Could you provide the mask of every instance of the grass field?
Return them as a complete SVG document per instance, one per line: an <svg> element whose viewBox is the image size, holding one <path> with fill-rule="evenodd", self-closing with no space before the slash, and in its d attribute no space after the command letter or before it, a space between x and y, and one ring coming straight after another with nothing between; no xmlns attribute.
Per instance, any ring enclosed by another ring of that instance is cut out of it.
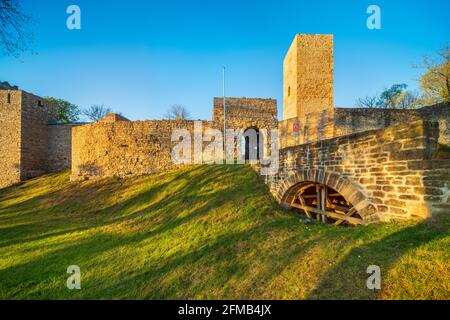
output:
<svg viewBox="0 0 450 320"><path fill-rule="evenodd" d="M188 166L179 170L159 174L123 179L116 178L70 183L69 172L42 177L0 191L0 299L269 299L450 299L450 214L442 215L431 221L377 224L364 227L342 227L309 222L293 213L282 209L276 204L256 174L247 166ZM370 264L381 266L382 289L373 291L366 288L367 268ZM81 290L68 290L66 285L68 265L78 265L81 269Z"/></svg>

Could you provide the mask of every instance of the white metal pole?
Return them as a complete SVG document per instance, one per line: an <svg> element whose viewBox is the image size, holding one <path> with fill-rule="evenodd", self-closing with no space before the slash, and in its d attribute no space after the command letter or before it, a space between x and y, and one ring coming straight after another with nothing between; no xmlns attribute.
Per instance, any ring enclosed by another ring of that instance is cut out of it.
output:
<svg viewBox="0 0 450 320"><path fill-rule="evenodd" d="M224 158L226 157L225 153L226 143L226 110L225 85L225 65L223 68L223 112L224 116L223 125L223 136L224 154Z"/></svg>

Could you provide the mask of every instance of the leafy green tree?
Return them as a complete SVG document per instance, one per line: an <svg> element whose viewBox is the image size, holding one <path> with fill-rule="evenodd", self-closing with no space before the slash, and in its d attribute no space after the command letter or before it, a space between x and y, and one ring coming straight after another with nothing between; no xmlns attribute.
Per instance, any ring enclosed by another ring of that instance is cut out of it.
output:
<svg viewBox="0 0 450 320"><path fill-rule="evenodd" d="M45 97L44 99L49 102L54 104L58 107L57 116L57 121L63 123L67 123L76 122L78 121L81 114L81 110L78 106L67 101L62 99L59 99L51 97Z"/></svg>
<svg viewBox="0 0 450 320"><path fill-rule="evenodd" d="M398 109L406 109L417 108L422 106L421 99L419 95L416 91L406 91L406 90L395 96L394 100L395 108Z"/></svg>
<svg viewBox="0 0 450 320"><path fill-rule="evenodd" d="M407 86L406 84L394 84L389 88L384 90L380 95L368 96L361 98L356 101L356 106L363 108L380 108L399 109L403 109L416 108L422 105L421 102L421 98L416 91L410 91L406 90Z"/></svg>
<svg viewBox="0 0 450 320"><path fill-rule="evenodd" d="M437 52L437 58L431 59L433 58L426 57L423 59L423 63L421 67L427 70L421 77L419 80L421 89L424 93L423 99L425 104L429 105L443 102L450 103L450 52L448 44L447 46Z"/></svg>
<svg viewBox="0 0 450 320"><path fill-rule="evenodd" d="M399 96L404 92L408 85L404 84L395 84L390 87L390 88L386 89L381 93L379 98L378 105L382 108L386 108L393 109L397 108L399 100Z"/></svg>

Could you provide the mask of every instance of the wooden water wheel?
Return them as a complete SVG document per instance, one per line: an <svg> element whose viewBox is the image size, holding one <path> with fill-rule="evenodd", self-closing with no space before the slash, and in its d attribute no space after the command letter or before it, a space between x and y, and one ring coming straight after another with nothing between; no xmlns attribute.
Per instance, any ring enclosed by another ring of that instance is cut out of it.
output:
<svg viewBox="0 0 450 320"><path fill-rule="evenodd" d="M349 201L346 200L341 194L325 185L316 183L308 182L300 186L290 203L291 207L310 218L316 219L324 223L333 223L337 225L341 224L354 225L365 224L361 217Z"/></svg>

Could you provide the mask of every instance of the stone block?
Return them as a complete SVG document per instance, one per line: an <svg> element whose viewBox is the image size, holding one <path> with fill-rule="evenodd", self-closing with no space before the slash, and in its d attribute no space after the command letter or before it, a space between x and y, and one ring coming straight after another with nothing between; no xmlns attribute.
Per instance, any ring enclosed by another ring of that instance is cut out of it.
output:
<svg viewBox="0 0 450 320"><path fill-rule="evenodd" d="M386 199L384 202L385 205L399 207L403 208L406 207L406 203L403 201L402 201L395 199Z"/></svg>

